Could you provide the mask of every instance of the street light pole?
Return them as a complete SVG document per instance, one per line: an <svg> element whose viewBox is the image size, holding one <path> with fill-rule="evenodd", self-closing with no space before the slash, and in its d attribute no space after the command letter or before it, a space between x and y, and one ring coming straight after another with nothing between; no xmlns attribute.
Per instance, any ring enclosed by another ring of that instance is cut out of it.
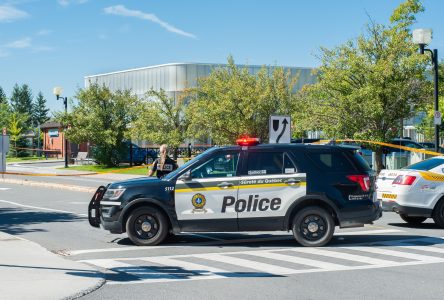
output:
<svg viewBox="0 0 444 300"><path fill-rule="evenodd" d="M419 45L421 54L424 54L425 51L430 52L434 73L434 116L440 115L439 111L438 90L438 50L436 49L432 50L424 47L432 42L432 29L414 29L413 32L413 42ZM439 126L442 121L436 122L434 117L435 135L435 151L439 153Z"/></svg>
<svg viewBox="0 0 444 300"><path fill-rule="evenodd" d="M63 97L59 96L62 94L63 89L60 87L55 87L53 91L57 98L57 100L62 99L64 104L65 112L65 116L67 113L67 103L68 99L67 97ZM68 146L68 142L66 136L66 132L64 132L64 152L65 168L68 168L68 152L67 148Z"/></svg>

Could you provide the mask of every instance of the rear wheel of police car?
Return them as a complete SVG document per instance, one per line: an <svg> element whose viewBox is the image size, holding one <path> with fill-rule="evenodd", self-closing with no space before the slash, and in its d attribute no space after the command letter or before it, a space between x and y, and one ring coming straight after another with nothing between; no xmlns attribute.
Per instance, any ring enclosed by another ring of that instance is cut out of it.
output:
<svg viewBox="0 0 444 300"><path fill-rule="evenodd" d="M400 214L400 216L402 219L403 220L409 224L416 225L418 225L424 222L427 218L425 217L421 217L409 216L404 214Z"/></svg>
<svg viewBox="0 0 444 300"><path fill-rule="evenodd" d="M167 220L163 213L159 209L152 207L142 207L134 210L130 215L126 223L126 231L130 239L135 245L142 246L151 246L156 245L164 241L167 236L169 228Z"/></svg>
<svg viewBox="0 0 444 300"><path fill-rule="evenodd" d="M294 217L292 226L293 234L297 242L303 246L310 247L318 247L326 245L331 239L333 235L335 226L333 218L328 211L321 207L311 206L312 207L307 207L296 213Z"/></svg>
<svg viewBox="0 0 444 300"><path fill-rule="evenodd" d="M432 216L435 223L437 225L442 228L444 228L444 198L442 198L435 206Z"/></svg>

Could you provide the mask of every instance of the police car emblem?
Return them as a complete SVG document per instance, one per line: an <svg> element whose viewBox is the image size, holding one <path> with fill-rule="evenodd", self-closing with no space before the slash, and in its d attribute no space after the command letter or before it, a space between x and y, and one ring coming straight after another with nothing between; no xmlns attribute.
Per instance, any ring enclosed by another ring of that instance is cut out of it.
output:
<svg viewBox="0 0 444 300"><path fill-rule="evenodd" d="M205 212L205 211L204 207L206 203L206 199L204 195L203 194L197 193L192 198L192 204L194 207L193 212Z"/></svg>

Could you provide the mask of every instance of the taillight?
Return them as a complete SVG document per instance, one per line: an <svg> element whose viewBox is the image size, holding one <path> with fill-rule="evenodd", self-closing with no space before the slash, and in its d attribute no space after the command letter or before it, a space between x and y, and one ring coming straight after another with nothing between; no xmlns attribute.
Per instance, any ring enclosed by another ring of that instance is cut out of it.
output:
<svg viewBox="0 0 444 300"><path fill-rule="evenodd" d="M370 189L370 177L367 175L349 175L346 177L350 180L359 184L361 188L364 192L368 192Z"/></svg>
<svg viewBox="0 0 444 300"><path fill-rule="evenodd" d="M392 184L405 185L412 185L416 179L416 176L406 175L398 175L392 183Z"/></svg>

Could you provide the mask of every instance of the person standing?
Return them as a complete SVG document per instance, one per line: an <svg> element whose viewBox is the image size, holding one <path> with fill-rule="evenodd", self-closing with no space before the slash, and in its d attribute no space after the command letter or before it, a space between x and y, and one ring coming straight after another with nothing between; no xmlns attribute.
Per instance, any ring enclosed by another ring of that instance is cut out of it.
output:
<svg viewBox="0 0 444 300"><path fill-rule="evenodd" d="M156 171L156 177L161 178L167 174L177 169L178 167L177 163L167 155L167 146L168 145L164 144L160 146L159 153L159 158L156 159L148 172L148 176L152 176Z"/></svg>

